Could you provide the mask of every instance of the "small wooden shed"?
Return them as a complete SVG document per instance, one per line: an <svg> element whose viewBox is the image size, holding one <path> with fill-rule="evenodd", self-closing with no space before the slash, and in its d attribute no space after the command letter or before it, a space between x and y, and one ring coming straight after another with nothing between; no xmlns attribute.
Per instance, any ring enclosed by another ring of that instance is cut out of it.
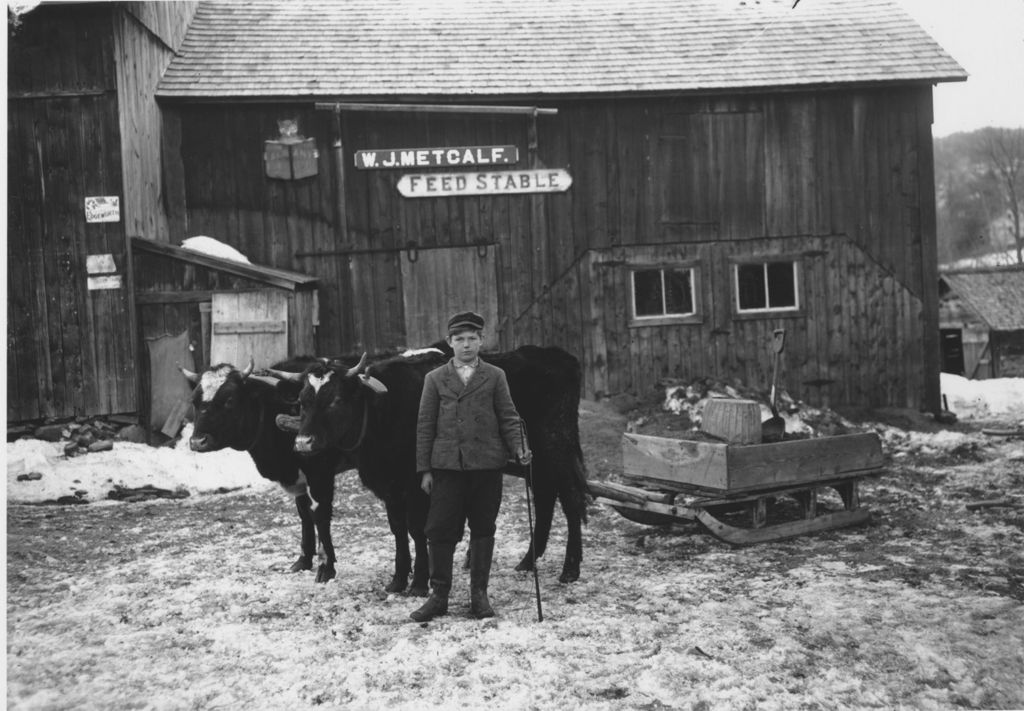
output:
<svg viewBox="0 0 1024 711"><path fill-rule="evenodd" d="M939 287L940 301L939 305L943 371L962 375L974 379L1013 377L1024 377L1024 266L1016 266L948 271L940 274Z"/></svg>
<svg viewBox="0 0 1024 711"><path fill-rule="evenodd" d="M156 430L174 421L188 390L177 366L198 371L212 364L227 363L242 367L252 358L257 368L264 368L291 355L314 353L318 312L317 278L300 273L234 260L135 236L131 241L133 287L139 347L141 413Z"/></svg>

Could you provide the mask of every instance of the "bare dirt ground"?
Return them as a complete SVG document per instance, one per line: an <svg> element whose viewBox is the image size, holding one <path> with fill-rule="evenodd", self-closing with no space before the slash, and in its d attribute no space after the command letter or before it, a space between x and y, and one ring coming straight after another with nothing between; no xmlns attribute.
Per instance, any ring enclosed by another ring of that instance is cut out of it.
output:
<svg viewBox="0 0 1024 711"><path fill-rule="evenodd" d="M528 543L523 482L508 477L490 595L500 616L485 622L469 620L467 580L456 581L451 615L424 627L406 621L420 600L384 593L393 551L382 508L349 473L341 475L334 509L339 578L317 586L311 573L286 573L298 550L298 522L284 494L268 488L139 503L8 507L7 702L10 709L347 708L649 709L1023 708L1024 700L1024 467L1021 441L987 437L964 426L953 448L920 445L902 428L886 434L887 471L863 487L862 500L874 513L865 526L747 548L730 548L693 525L642 527L597 504L590 511L581 581L558 584L565 528L558 517L552 544L540 567L544 622L537 622L532 576L512 570ZM654 408L626 416L589 401L580 409L584 449L592 478L613 479L621 473L620 438L630 418L665 418ZM1011 505L968 510L969 502L1009 497ZM890 412L901 426L914 428L914 418Z"/></svg>

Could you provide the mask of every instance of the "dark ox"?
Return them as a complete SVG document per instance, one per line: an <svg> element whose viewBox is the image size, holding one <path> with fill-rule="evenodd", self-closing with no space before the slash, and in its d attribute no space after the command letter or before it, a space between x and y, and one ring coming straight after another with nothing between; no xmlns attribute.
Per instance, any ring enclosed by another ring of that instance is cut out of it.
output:
<svg viewBox="0 0 1024 711"><path fill-rule="evenodd" d="M269 382L252 375L253 363L241 371L228 364L217 365L199 374L183 369L183 373L195 387L192 396L195 419L190 448L196 452L209 452L228 448L247 451L261 476L278 484L294 497L301 523L301 553L291 568L293 572L312 569L318 535L325 559L318 568L315 582L322 583L335 577L335 554L331 536L331 522L336 472L352 467L352 462L337 450L325 449L314 456L300 456L294 450L294 435L280 430L275 423L276 416L296 413L299 388L295 382ZM296 361L276 364L277 370L302 369L315 359L301 358Z"/></svg>
<svg viewBox="0 0 1024 711"><path fill-rule="evenodd" d="M429 570L424 528L430 499L420 490L415 464L416 425L420 398L426 373L448 361L451 350L378 361L367 367L365 357L353 368L315 364L305 371L300 399L300 425L295 442L296 450L309 455L336 448L355 453L360 481L384 502L395 543L394 575L387 589L390 593L405 590L412 571L411 594L426 595ZM581 378L578 360L561 349L526 346L507 353L481 355L483 359L505 370L513 399L524 422L533 454L532 479L537 511L534 534L535 550L529 549L515 569L528 572L547 547L556 499L560 504L568 524L568 538L560 581L569 583L578 579L582 553L581 524L586 521L586 477L578 431L578 410ZM410 560L409 536L415 544L415 564Z"/></svg>

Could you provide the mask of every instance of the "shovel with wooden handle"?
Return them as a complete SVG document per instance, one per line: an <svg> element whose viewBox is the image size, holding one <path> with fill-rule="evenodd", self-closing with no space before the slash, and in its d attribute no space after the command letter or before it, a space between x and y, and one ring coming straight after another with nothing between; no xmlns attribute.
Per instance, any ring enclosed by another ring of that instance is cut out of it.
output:
<svg viewBox="0 0 1024 711"><path fill-rule="evenodd" d="M773 333L772 349L774 356L773 370L769 401L772 417L762 422L762 441L766 442L779 441L784 438L785 430L785 421L779 414L777 408L777 380L780 358L785 346L785 329L776 329Z"/></svg>

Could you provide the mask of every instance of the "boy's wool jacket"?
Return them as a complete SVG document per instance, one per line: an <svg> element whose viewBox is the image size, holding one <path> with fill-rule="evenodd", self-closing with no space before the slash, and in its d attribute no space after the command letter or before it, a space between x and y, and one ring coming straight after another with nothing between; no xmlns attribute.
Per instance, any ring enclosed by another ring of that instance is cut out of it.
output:
<svg viewBox="0 0 1024 711"><path fill-rule="evenodd" d="M460 470L502 470L521 445L520 418L512 400L504 371L481 360L469 381L464 386L452 360L426 375L420 403L417 430L416 470L421 473L437 469Z"/></svg>

